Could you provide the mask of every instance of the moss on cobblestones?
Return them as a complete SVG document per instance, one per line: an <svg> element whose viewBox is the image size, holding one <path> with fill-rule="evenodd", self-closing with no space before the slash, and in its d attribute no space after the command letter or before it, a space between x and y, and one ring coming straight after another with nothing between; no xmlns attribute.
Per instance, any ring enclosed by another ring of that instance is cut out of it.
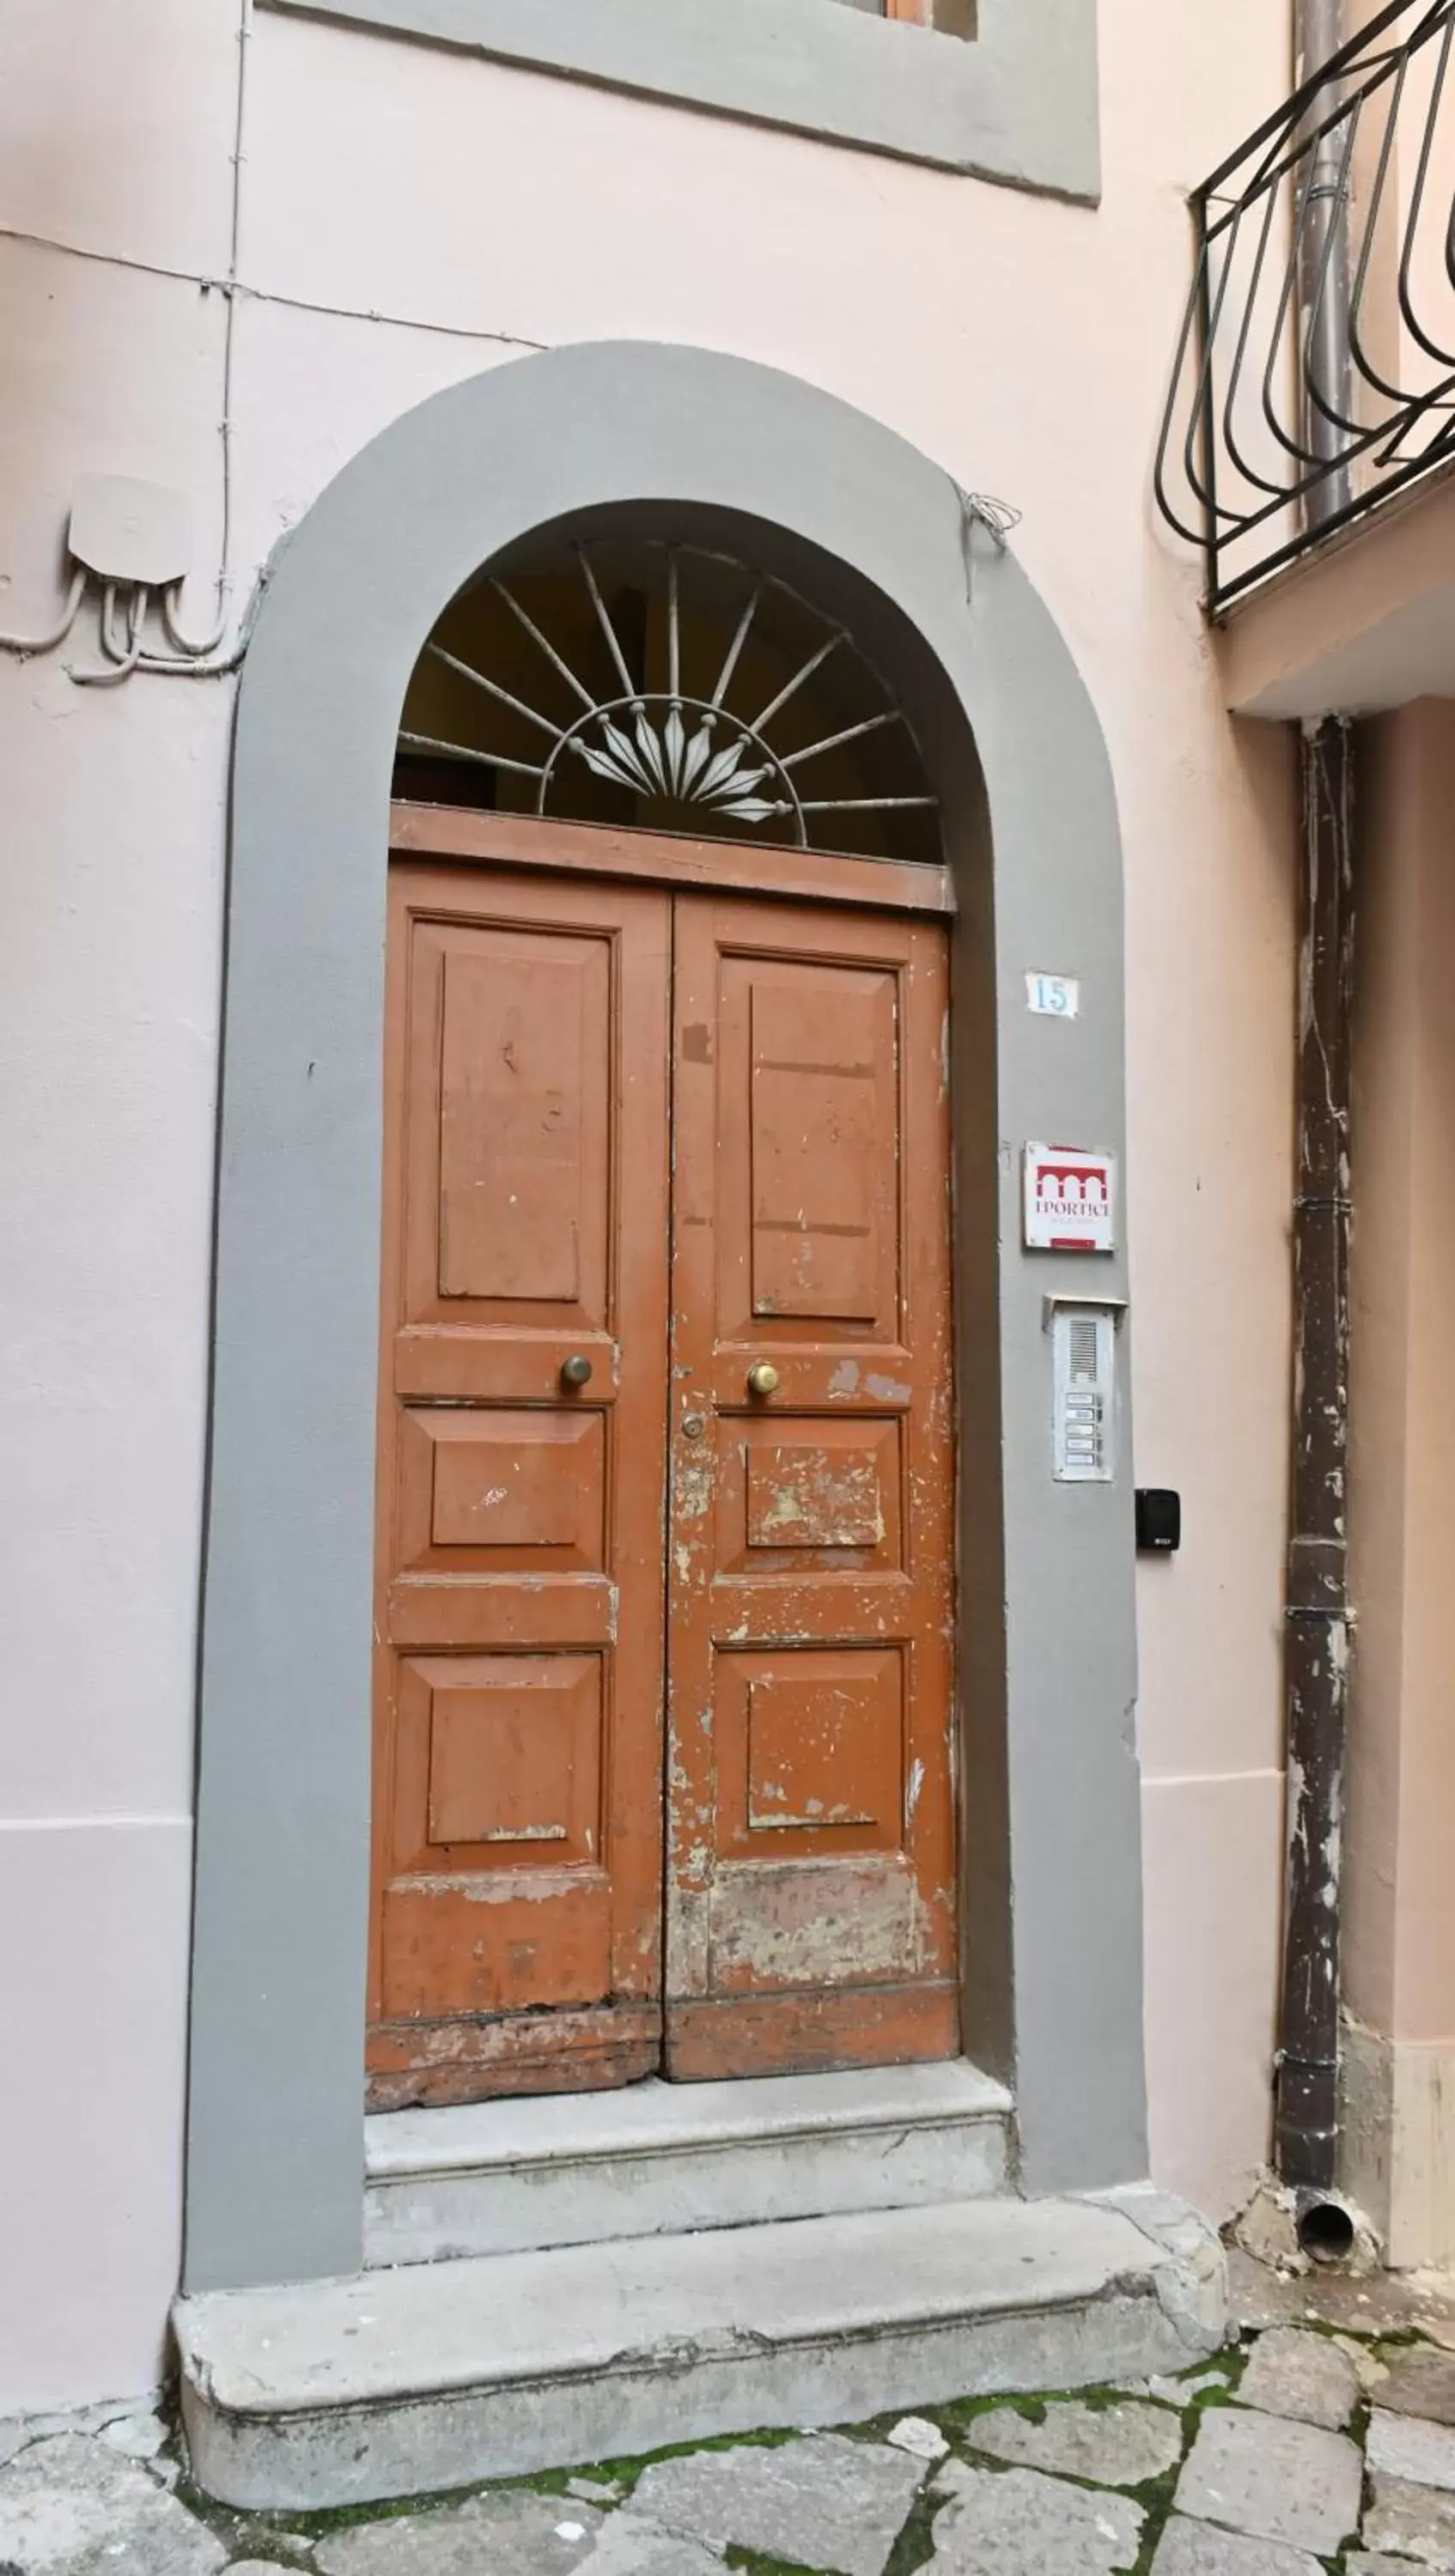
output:
<svg viewBox="0 0 1455 2576"><path fill-rule="evenodd" d="M916 2572L927 2565L933 2553L933 2520L946 2499L931 2492L931 2482L927 2479L914 2503L888 2561L884 2576L916 2576Z"/></svg>
<svg viewBox="0 0 1455 2576"><path fill-rule="evenodd" d="M589 2464L579 2464L559 2475L563 2477L586 2477L619 2483L624 2499L633 2493L647 2467L674 2458L736 2449L743 2446L778 2447L802 2438L802 2428L761 2428L741 2432L680 2442L640 2455L615 2457ZM545 2492L559 2492L554 2485L547 2487L541 2479L526 2479L515 2483L540 2486Z"/></svg>
<svg viewBox="0 0 1455 2576"><path fill-rule="evenodd" d="M1184 2413L1183 2422L1183 2447L1180 2461L1162 2476L1132 2491L1136 2501L1144 2507L1146 2518L1143 2528L1141 2545L1131 2576L1149 2576L1155 2555L1173 2505L1178 2481L1195 2424Z"/></svg>
<svg viewBox="0 0 1455 2576"><path fill-rule="evenodd" d="M240 2513L201 2493L190 2476L175 2410L165 2407L168 2437L152 2468L171 2483L176 2499L223 2545L230 2567L261 2559L304 2576L317 2576L314 2550L327 2536L447 2511L480 2497L524 2490L569 2506L578 2481L615 2491L591 2499L608 2513L634 2498L645 2471L660 2463L707 2453L788 2447L806 2436L809 2427L770 2427L666 2445L645 2453L572 2463L510 2479L483 2480L442 2492L316 2511ZM1038 2473L1086 2493L1122 2494L1140 2508L1144 2517L1137 2556L1126 2576L1150 2576L1174 2506L1179 2478L1202 2417L1213 2409L1244 2407L1240 2391L1256 2335L1147 2388L1114 2384L1027 2392L995 2391L911 2410L941 2432L951 2457L992 2478L1012 2473L1017 2463L975 2448L974 2427L988 2413L1012 2413L1038 2428L1063 2404L1093 2415L1132 2404L1162 2409L1181 2429L1178 2461L1149 2481L1117 2487L1059 2466ZM883 2576L921 2576L934 2559L934 2522L947 2501L933 2462L923 2462L921 2484L887 2559ZM1305 2331L1328 2336L1389 2361L1428 2340L1414 2328L1363 2331L1310 2316L1300 2321ZM825 2570L728 2544L723 2561L729 2576L825 2576ZM884 2444L907 2410L901 2406L852 2424L818 2428L858 2443ZM1133 2465L1138 2455L1097 2440L1095 2448L1064 2452L1092 2466ZM1364 2386L1349 2417L1347 2436L1364 2451L1371 2417L1371 2392ZM1358 2544L1349 2540L1340 2551L1316 2561L1326 2576L1348 2576ZM1367 2510L1371 2484L1366 2470L1362 2501Z"/></svg>
<svg viewBox="0 0 1455 2576"><path fill-rule="evenodd" d="M743 2576L822 2576L822 2571L807 2569L792 2563L728 2545L724 2562L730 2570L743 2571Z"/></svg>

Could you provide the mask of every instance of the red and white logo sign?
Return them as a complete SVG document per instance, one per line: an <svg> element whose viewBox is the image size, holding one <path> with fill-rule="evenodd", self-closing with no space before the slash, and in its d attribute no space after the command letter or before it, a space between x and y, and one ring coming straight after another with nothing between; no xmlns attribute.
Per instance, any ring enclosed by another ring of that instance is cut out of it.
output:
<svg viewBox="0 0 1455 2576"><path fill-rule="evenodd" d="M1024 1151L1024 1223L1026 1248L1082 1252L1112 1252L1115 1248L1116 1156L1088 1149L1029 1143Z"/></svg>

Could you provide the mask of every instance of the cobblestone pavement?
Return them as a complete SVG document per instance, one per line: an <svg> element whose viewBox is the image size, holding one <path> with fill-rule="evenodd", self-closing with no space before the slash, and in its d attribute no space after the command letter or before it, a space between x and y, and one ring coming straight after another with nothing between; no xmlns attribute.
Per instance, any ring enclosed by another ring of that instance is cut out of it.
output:
<svg viewBox="0 0 1455 2576"><path fill-rule="evenodd" d="M1419 2569L1455 2570L1455 2310L1390 2283L1290 2286L1245 2265L1234 2273L1241 2340L1182 2379L1030 2398L969 2400L854 2427L756 2435L398 2506L316 2515L233 2515L194 2492L168 2416L135 2406L0 2424L0 2576L421 2576L801 2576L1177 2576L1416 2576Z"/></svg>

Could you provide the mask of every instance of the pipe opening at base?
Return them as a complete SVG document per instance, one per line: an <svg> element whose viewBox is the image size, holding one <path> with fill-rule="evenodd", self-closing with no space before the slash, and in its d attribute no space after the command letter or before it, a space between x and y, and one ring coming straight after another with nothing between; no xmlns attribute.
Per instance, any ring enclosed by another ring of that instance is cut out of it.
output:
<svg viewBox="0 0 1455 2576"><path fill-rule="evenodd" d="M1315 2262L1333 2264L1346 2261L1354 2251L1356 2236L1355 2222L1348 2208L1336 2200L1322 2197L1312 2197L1299 2208L1295 2222L1295 2231L1300 2249Z"/></svg>

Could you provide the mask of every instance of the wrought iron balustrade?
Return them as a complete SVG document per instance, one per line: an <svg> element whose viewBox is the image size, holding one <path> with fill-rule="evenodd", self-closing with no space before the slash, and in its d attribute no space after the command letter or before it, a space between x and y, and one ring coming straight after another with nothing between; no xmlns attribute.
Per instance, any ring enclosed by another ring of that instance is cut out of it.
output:
<svg viewBox="0 0 1455 2576"><path fill-rule="evenodd" d="M1353 522L1455 453L1455 82L1449 81L1455 0L1391 0L1193 193L1197 262L1159 442L1154 489L1165 518L1205 551L1208 608L1214 614L1334 530Z"/></svg>

